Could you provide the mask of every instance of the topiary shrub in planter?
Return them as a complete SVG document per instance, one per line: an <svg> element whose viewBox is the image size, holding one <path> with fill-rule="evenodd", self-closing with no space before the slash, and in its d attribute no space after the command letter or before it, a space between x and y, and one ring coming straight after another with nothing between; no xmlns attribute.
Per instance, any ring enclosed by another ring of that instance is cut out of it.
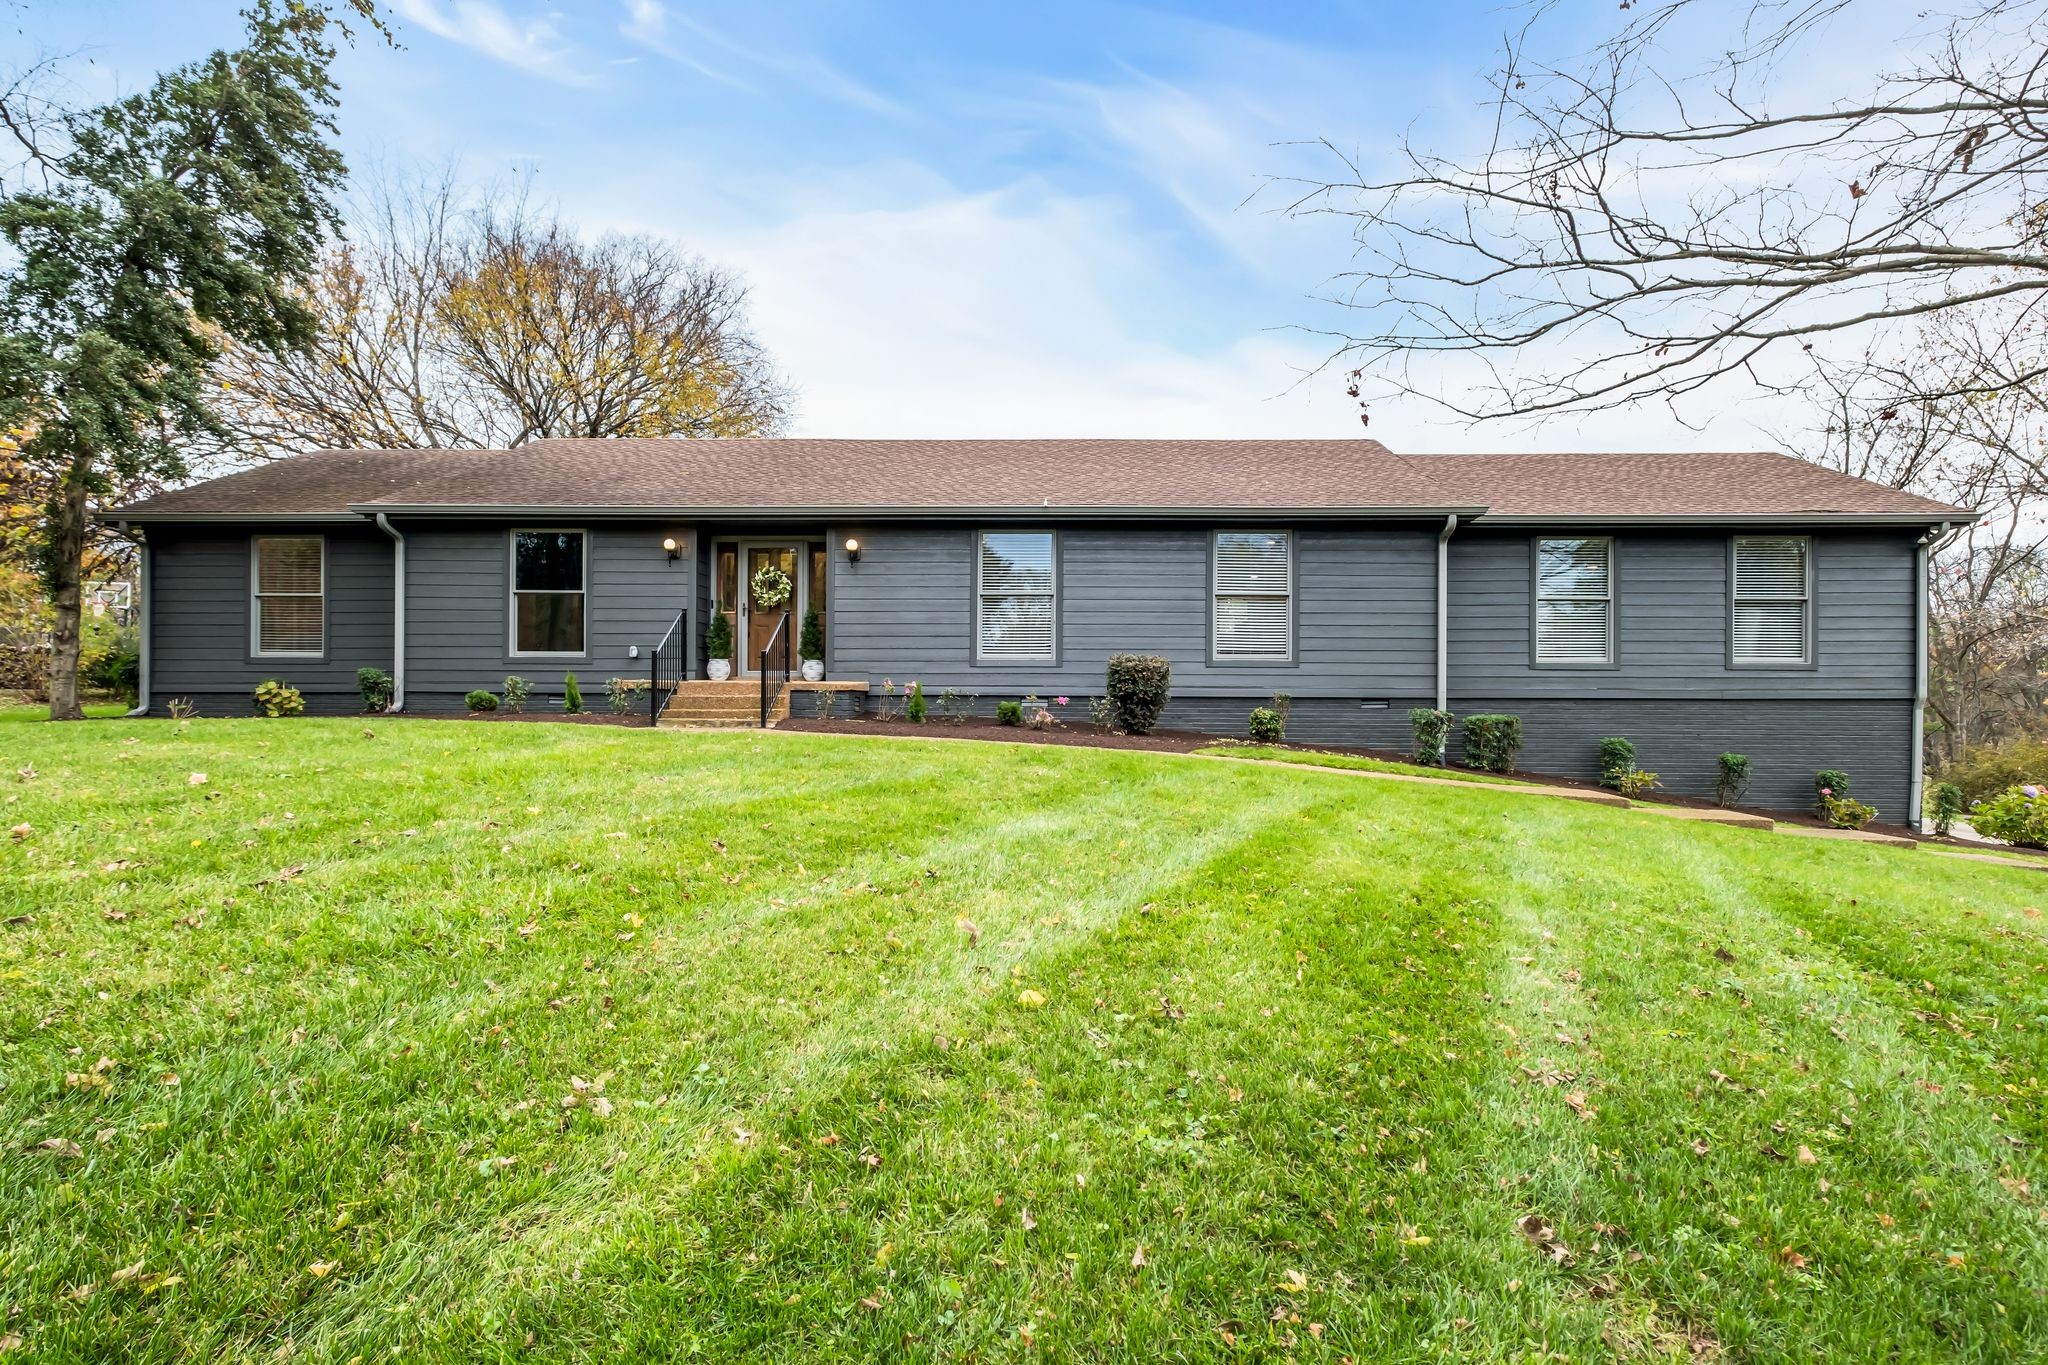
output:
<svg viewBox="0 0 2048 1365"><path fill-rule="evenodd" d="M1444 765L1447 742L1455 717L1451 711L1424 707L1412 709L1409 714L1414 740L1414 752L1418 762L1431 766Z"/></svg>
<svg viewBox="0 0 2048 1365"><path fill-rule="evenodd" d="M2018 846L2048 850L2048 789L2032 784L2013 787L1995 796L1976 803L1969 808L1970 824L1979 834Z"/></svg>
<svg viewBox="0 0 2048 1365"><path fill-rule="evenodd" d="M1259 707L1251 711L1248 718L1248 735L1254 741L1262 743L1276 743L1284 738L1285 724L1281 714L1275 709L1268 707Z"/></svg>
<svg viewBox="0 0 2048 1365"><path fill-rule="evenodd" d="M356 678L364 712L382 712L388 710L394 698L394 680L390 674L380 668L366 667L357 670Z"/></svg>
<svg viewBox="0 0 2048 1365"><path fill-rule="evenodd" d="M1134 735L1144 735L1154 727L1168 699L1171 670L1170 663L1161 656L1117 653L1107 660L1107 692L1118 728Z"/></svg>
<svg viewBox="0 0 2048 1365"><path fill-rule="evenodd" d="M300 690L276 679L269 679L258 684L251 693L257 712L268 718L293 717L302 715L306 704Z"/></svg>
<svg viewBox="0 0 2048 1365"><path fill-rule="evenodd" d="M1847 799L1850 794L1850 777L1845 771L1834 769L1817 770L1814 777L1815 813L1823 818L1827 818L1829 799Z"/></svg>
<svg viewBox="0 0 2048 1365"><path fill-rule="evenodd" d="M1716 802L1724 808L1734 806L1745 792L1751 778L1751 761L1748 756L1733 751L1719 755L1716 783Z"/></svg>
<svg viewBox="0 0 2048 1365"><path fill-rule="evenodd" d="M1934 833L1945 838L1951 834L1955 821L1962 816L1967 808L1961 788L1953 782L1939 782L1932 787L1929 794L1929 812L1933 818Z"/></svg>
<svg viewBox="0 0 2048 1365"><path fill-rule="evenodd" d="M1523 742L1519 717L1505 714L1483 714L1466 717L1463 723L1464 759L1466 766L1505 774L1513 772L1515 756Z"/></svg>
<svg viewBox="0 0 2048 1365"><path fill-rule="evenodd" d="M815 605L806 609L802 622L797 655L804 661L803 676L809 681L817 681L823 677L824 642L821 618Z"/></svg>
<svg viewBox="0 0 2048 1365"><path fill-rule="evenodd" d="M705 635L704 644L708 677L722 682L730 673L734 649L734 636L731 622L724 612L713 609Z"/></svg>
<svg viewBox="0 0 2048 1365"><path fill-rule="evenodd" d="M571 671L564 674L564 689L563 710L566 715L582 714L585 710L581 692L575 674Z"/></svg>
<svg viewBox="0 0 2048 1365"><path fill-rule="evenodd" d="M1000 725L1015 726L1021 724L1023 717L1023 705L1021 701L1006 700L998 703L996 709L996 715Z"/></svg>
<svg viewBox="0 0 2048 1365"><path fill-rule="evenodd" d="M473 713L495 712L499 707L499 698L489 691L479 689L468 692L465 697L465 703L469 711Z"/></svg>
<svg viewBox="0 0 2048 1365"><path fill-rule="evenodd" d="M1619 789L1621 777L1636 767L1637 751L1632 742L1624 737L1608 737L1600 740L1598 744L1600 780L1602 786Z"/></svg>

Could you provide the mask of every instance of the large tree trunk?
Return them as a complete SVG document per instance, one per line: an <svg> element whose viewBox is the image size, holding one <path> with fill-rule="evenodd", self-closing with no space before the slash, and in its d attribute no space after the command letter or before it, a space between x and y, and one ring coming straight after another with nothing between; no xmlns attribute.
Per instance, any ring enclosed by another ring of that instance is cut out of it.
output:
<svg viewBox="0 0 2048 1365"><path fill-rule="evenodd" d="M78 669L81 646L82 567L87 524L87 491L84 480L75 474L64 481L50 508L48 576L56 613L51 638L49 688L51 720L83 720L79 697Z"/></svg>

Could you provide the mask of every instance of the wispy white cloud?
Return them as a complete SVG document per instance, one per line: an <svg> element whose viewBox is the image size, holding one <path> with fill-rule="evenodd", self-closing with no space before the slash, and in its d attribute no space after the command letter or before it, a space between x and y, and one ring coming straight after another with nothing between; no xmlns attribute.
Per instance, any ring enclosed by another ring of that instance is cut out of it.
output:
<svg viewBox="0 0 2048 1365"><path fill-rule="evenodd" d="M710 62L708 55L714 52L730 61L829 100L893 117L905 112L899 104L816 54L780 51L767 47L743 43L689 16L670 11L663 0L621 0L628 19L618 27L622 36L710 78L742 89L755 89L744 79Z"/></svg>
<svg viewBox="0 0 2048 1365"><path fill-rule="evenodd" d="M572 45L563 39L552 18L543 16L515 18L496 0L393 0L393 11L401 21L408 22L440 38L473 49L497 61L546 78L570 84L590 84L593 78Z"/></svg>

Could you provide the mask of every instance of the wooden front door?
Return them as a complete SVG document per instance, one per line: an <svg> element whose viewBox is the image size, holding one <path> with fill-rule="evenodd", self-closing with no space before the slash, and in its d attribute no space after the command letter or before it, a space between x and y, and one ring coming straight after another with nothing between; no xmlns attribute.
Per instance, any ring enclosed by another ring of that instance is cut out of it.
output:
<svg viewBox="0 0 2048 1365"><path fill-rule="evenodd" d="M768 646L785 614L789 615L789 654L792 670L795 666L797 641L794 634L800 622L798 600L800 589L799 554L797 545L745 545L742 558L743 628L739 635L742 651L740 672L753 673L759 668L761 651ZM787 598L772 606L764 604L756 591L755 580L761 569L770 565L781 571L790 585ZM770 669L779 667L782 659L782 642L777 640L775 657L770 661Z"/></svg>

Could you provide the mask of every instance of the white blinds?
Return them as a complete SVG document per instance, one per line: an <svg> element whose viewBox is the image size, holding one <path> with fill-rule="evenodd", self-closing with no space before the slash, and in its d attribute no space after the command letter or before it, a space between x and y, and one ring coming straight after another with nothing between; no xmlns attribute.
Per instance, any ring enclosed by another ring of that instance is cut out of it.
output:
<svg viewBox="0 0 2048 1365"><path fill-rule="evenodd" d="M979 540L977 597L977 656L984 659L1053 659L1055 652L1055 584L1053 535L1048 532L984 532Z"/></svg>
<svg viewBox="0 0 2048 1365"><path fill-rule="evenodd" d="M1809 541L1802 537L1744 537L1734 541L1734 585L1732 653L1737 662L1805 662L1810 658Z"/></svg>
<svg viewBox="0 0 2048 1365"><path fill-rule="evenodd" d="M260 655L318 656L324 649L324 547L321 537L263 536L255 541L255 652Z"/></svg>
<svg viewBox="0 0 2048 1365"><path fill-rule="evenodd" d="M1602 538L1540 539L1537 551L1536 659L1540 662L1603 663L1612 661L1612 540Z"/></svg>
<svg viewBox="0 0 2048 1365"><path fill-rule="evenodd" d="M1218 532L1214 544L1213 650L1216 658L1286 659L1292 652L1291 537L1287 532Z"/></svg>

